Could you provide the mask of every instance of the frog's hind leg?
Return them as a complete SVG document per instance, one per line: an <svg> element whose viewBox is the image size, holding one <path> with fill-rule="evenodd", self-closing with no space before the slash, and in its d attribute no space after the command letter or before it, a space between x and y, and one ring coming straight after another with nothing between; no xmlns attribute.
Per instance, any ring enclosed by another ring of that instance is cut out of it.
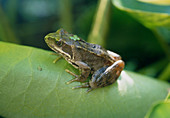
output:
<svg viewBox="0 0 170 118"><path fill-rule="evenodd" d="M88 90L86 91L88 93L91 91L95 89L95 87L92 86L89 84L89 82L84 83L83 85L80 85L72 88L72 89L79 89L79 88L88 88ZM93 74L93 78L99 78L104 71L107 69L108 66L104 67L96 71L95 74ZM73 75L72 73L68 72ZM96 88L97 88L97 87Z"/></svg>
<svg viewBox="0 0 170 118"><path fill-rule="evenodd" d="M98 70L93 74L92 78L89 82L90 87L95 89L96 88L101 88L109 85L115 82L118 78L120 74L124 67L124 62L121 60L116 61L114 64L110 65L112 66L106 67L104 69L104 67Z"/></svg>

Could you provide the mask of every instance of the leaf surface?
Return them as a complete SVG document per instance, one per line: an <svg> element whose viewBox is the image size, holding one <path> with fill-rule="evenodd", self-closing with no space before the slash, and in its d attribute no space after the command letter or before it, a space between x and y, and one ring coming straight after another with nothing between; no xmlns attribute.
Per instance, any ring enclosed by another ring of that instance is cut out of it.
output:
<svg viewBox="0 0 170 118"><path fill-rule="evenodd" d="M164 100L166 101L162 101L156 104L150 109L145 118L168 118L170 115L170 111L169 113L170 107L170 91L166 99Z"/></svg>
<svg viewBox="0 0 170 118"><path fill-rule="evenodd" d="M145 26L156 32L164 39L168 42L170 42L170 34L169 36L170 30L170 5L166 4L168 5L155 4L147 3L143 1L135 0L112 0L112 3L118 8L124 11L125 11L130 14L139 21Z"/></svg>
<svg viewBox="0 0 170 118"><path fill-rule="evenodd" d="M120 77L117 82L109 86L102 88L97 89L87 93L86 92L87 89L80 89L72 90L71 88L77 85L81 84L77 82L68 85L64 84L73 77L64 71L68 69L78 74L78 71L68 64L63 58L58 61L55 64L51 62L57 57L55 55L51 55L52 52L25 46L21 46L13 44L0 42L0 115L9 118L54 118L59 117L71 118L86 117L90 118L95 117L101 118L105 117L128 118L134 117L143 118L153 102L160 100L163 100L166 96L168 92L167 90L170 86L169 84L161 81L157 81L152 78L133 73L134 72L123 71Z"/></svg>

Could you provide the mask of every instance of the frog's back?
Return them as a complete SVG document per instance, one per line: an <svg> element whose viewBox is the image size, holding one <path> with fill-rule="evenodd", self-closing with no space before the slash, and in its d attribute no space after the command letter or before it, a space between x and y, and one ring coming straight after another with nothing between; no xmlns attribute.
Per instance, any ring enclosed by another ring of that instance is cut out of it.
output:
<svg viewBox="0 0 170 118"><path fill-rule="evenodd" d="M100 45L88 43L82 40L80 41L76 41L75 43L77 44L73 45L76 47L76 55L74 55L74 58L77 60L83 61L84 62L89 65L89 66L93 68L93 70L97 70L99 68L103 67L103 65L109 65L113 63L113 61L107 52L108 51L100 46Z"/></svg>
<svg viewBox="0 0 170 118"><path fill-rule="evenodd" d="M99 45L86 42L84 40L80 40L75 43L77 43L76 48L80 48L84 50L90 52L88 53L92 53L96 55L96 56L100 56L103 55L101 56L107 55L107 50L103 48L103 47Z"/></svg>

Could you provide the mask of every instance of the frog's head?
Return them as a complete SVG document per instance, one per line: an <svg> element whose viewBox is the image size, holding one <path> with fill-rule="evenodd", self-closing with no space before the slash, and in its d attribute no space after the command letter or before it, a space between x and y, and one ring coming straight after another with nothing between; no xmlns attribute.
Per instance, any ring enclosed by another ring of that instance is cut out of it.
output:
<svg viewBox="0 0 170 118"><path fill-rule="evenodd" d="M63 29L61 29L57 30L57 31L53 33L49 33L49 34L45 36L45 41L50 48L56 52L62 55L62 56L71 58L72 54L72 47L71 47L73 44L75 40L74 40L71 38L75 35L70 34Z"/></svg>

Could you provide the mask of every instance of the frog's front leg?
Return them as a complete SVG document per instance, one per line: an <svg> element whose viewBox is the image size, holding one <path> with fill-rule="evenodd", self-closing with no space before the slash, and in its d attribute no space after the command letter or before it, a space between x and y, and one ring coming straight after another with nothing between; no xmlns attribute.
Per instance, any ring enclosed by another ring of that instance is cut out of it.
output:
<svg viewBox="0 0 170 118"><path fill-rule="evenodd" d="M118 78L120 74L124 67L124 62L121 60L116 61L115 63L108 67L104 67L100 69L93 74L92 78L89 82L89 85L91 89L99 88L107 86L115 82Z"/></svg>
<svg viewBox="0 0 170 118"><path fill-rule="evenodd" d="M56 53L51 53L51 55L56 55L57 57L54 61L53 59L53 63L55 63L62 58L62 56Z"/></svg>
<svg viewBox="0 0 170 118"><path fill-rule="evenodd" d="M67 84L69 84L75 81L79 82L83 82L86 81L90 73L91 69L86 63L80 61L76 61L75 64L78 65L79 70L81 71L81 75L77 75L68 70L65 71L74 76L75 76L75 79L73 79L67 82Z"/></svg>

